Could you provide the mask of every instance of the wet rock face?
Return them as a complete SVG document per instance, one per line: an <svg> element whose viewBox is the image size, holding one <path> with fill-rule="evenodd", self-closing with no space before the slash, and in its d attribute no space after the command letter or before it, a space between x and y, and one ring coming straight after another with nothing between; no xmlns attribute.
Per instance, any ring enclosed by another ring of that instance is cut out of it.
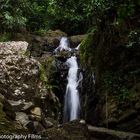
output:
<svg viewBox="0 0 140 140"><path fill-rule="evenodd" d="M13 120L19 122L23 127L31 132L35 132L42 131L42 129L45 129L49 122L45 119L47 114L48 115L47 117L52 114L54 112L50 109L51 107L49 102L50 100L53 105L58 101L54 94L50 92L50 94L47 89L47 88L43 82L40 78L40 65L41 65L38 61L33 58L29 58L26 54L28 43L19 41L20 42L8 42L0 43L0 92L2 100L3 107L2 108L5 114L8 118ZM49 115L45 110L50 110ZM50 121L51 126L53 125ZM44 102L47 100L47 103ZM39 130L37 129L39 126ZM55 103L54 102L55 99Z"/></svg>
<svg viewBox="0 0 140 140"><path fill-rule="evenodd" d="M82 117L86 120L87 123L95 125L97 124L99 119L98 110L96 110L96 106L99 101L98 100L98 96L96 92L95 81L93 74L95 74L90 71L88 71L87 69L83 71L83 78L80 98L81 98L82 113Z"/></svg>

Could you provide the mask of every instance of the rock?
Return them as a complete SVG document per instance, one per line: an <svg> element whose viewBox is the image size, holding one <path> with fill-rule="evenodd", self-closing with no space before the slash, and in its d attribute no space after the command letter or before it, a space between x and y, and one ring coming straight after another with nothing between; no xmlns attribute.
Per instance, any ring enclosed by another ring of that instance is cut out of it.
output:
<svg viewBox="0 0 140 140"><path fill-rule="evenodd" d="M61 37L66 36L68 36L65 33L59 30L54 31L50 30L49 31L45 33L42 37L38 36L34 36L32 40L32 44L28 47L29 50L31 55L34 56L38 57L38 56L40 57L47 52L53 52L55 49L56 48L58 47Z"/></svg>
<svg viewBox="0 0 140 140"><path fill-rule="evenodd" d="M22 110L20 109L22 109L24 105L22 104L22 100L18 100L16 101L12 100L8 100L8 101L11 106L11 108L15 111L13 112L18 112Z"/></svg>
<svg viewBox="0 0 140 140"><path fill-rule="evenodd" d="M108 128L115 128L118 122L119 121L115 118L109 118L103 122L103 126L108 126Z"/></svg>
<svg viewBox="0 0 140 140"><path fill-rule="evenodd" d="M90 139L87 127L85 126L87 125L82 124L77 121L73 121L75 122L70 122L62 125L62 127L54 127L50 128L43 132L42 131L42 136L48 135L48 139L51 140L90 140ZM93 138L92 140L94 140Z"/></svg>
<svg viewBox="0 0 140 140"><path fill-rule="evenodd" d="M34 117L38 120L41 121L41 117L42 113L41 109L38 107L36 107L32 109L31 112Z"/></svg>
<svg viewBox="0 0 140 140"><path fill-rule="evenodd" d="M16 115L16 121L19 121L26 129L26 125L30 122L28 116L27 117L26 113L22 112L17 112Z"/></svg>
<svg viewBox="0 0 140 140"><path fill-rule="evenodd" d="M29 132L32 133L37 133L34 126L34 123L30 121L31 122L27 123L25 127L28 128Z"/></svg>
<svg viewBox="0 0 140 140"><path fill-rule="evenodd" d="M19 41L21 42L8 42L0 43L0 96L2 100L2 108L5 114L4 118L5 117L8 118L11 122L15 121L14 125L20 122L20 126L24 126L24 128L28 128L28 131L33 132L31 128L34 128L34 123L32 122L40 121L41 124L42 122L42 113L46 114L46 109L49 110L48 116L50 116L50 114L53 114L53 110L58 102L57 98L52 91L48 90L48 88L46 85L46 81L39 75L43 74L43 78L47 78L45 74L40 70L41 65L39 61L27 55L26 54L27 47L28 43L27 42L23 42ZM49 128L52 125L48 121L47 124ZM6 118L2 123L3 123L7 122ZM39 107L34 107L34 106L38 106ZM46 100L47 102L44 101Z"/></svg>
<svg viewBox="0 0 140 140"><path fill-rule="evenodd" d="M45 35L45 36L52 37L61 37L66 36L68 35L60 30L54 30L56 31L51 30L48 30L46 34Z"/></svg>
<svg viewBox="0 0 140 140"><path fill-rule="evenodd" d="M135 105L136 110L140 113L140 102L137 102Z"/></svg>
<svg viewBox="0 0 140 140"><path fill-rule="evenodd" d="M137 116L137 112L134 110L129 110L122 116L121 117L119 120L119 123L124 122L130 121L136 118Z"/></svg>
<svg viewBox="0 0 140 140"><path fill-rule="evenodd" d="M45 130L45 128L37 121L35 121L33 122L34 126L33 132L36 133L40 133L40 132Z"/></svg>
<svg viewBox="0 0 140 140"><path fill-rule="evenodd" d="M25 46L29 43L21 42L15 42L9 43L11 42L0 44L0 64L1 62L0 69L0 92L3 96L9 100L12 100L17 101L22 99L23 100L24 98L25 102L22 104L26 104L26 107L22 108L24 109L28 108L27 105L31 106L31 102L30 105L28 103L35 99L33 98L37 98L39 99L42 95L45 96L47 95L47 90L43 82L45 82L40 79L40 70L39 68L41 64L36 60L34 58L30 58L24 54L25 55L21 54L26 50L26 47L24 47L25 44ZM23 52L22 53L18 53L21 52Z"/></svg>
<svg viewBox="0 0 140 140"><path fill-rule="evenodd" d="M84 120L80 120L81 125L82 124L86 124L86 121Z"/></svg>
<svg viewBox="0 0 140 140"><path fill-rule="evenodd" d="M4 100L4 96L0 93L0 99Z"/></svg>
<svg viewBox="0 0 140 140"><path fill-rule="evenodd" d="M134 120L134 118L126 121L122 121L122 122L117 124L116 127L116 129L123 131L131 132L136 133L138 133L139 135L140 129L140 121L138 117L137 116Z"/></svg>
<svg viewBox="0 0 140 140"><path fill-rule="evenodd" d="M23 105L22 111L24 111L28 110L34 106L33 102L24 102L24 107Z"/></svg>
<svg viewBox="0 0 140 140"><path fill-rule="evenodd" d="M58 46L60 41L59 41L61 37L59 36L52 37L48 36L46 36L42 39L44 39L44 42L46 42L48 46L48 48L46 48L48 52L49 51L51 50L54 51L51 49L54 49ZM50 48L49 49L49 47L50 47Z"/></svg>
<svg viewBox="0 0 140 140"><path fill-rule="evenodd" d="M71 48L75 48L88 36L86 35L77 35L69 37L70 41L70 44Z"/></svg>
<svg viewBox="0 0 140 140"><path fill-rule="evenodd" d="M5 98L4 103L4 108L5 112L7 112L6 114L9 115L7 114L9 110L10 111L15 112L25 111L32 107L33 107L33 103L31 102L25 102L24 98L22 101L21 99L16 101L14 100L6 100Z"/></svg>
<svg viewBox="0 0 140 140"><path fill-rule="evenodd" d="M3 109L3 100L4 99L0 98L0 134L9 134L14 133L19 134L20 133L24 134L28 131L24 129L22 125L17 122L12 120L13 119L9 119L5 113ZM15 118L15 113L14 116Z"/></svg>
<svg viewBox="0 0 140 140"><path fill-rule="evenodd" d="M11 55L16 53L17 54L23 55L26 51L27 49L28 43L24 41L16 41L18 42L13 41L11 42L0 42L0 54L3 54L3 56L6 55Z"/></svg>
<svg viewBox="0 0 140 140"><path fill-rule="evenodd" d="M138 134L133 133L129 133L118 131L113 130L105 128L97 127L95 127L88 125L88 129L92 138L94 139L95 138L98 140L105 140L103 139L108 140L138 140L140 139L140 135Z"/></svg>
<svg viewBox="0 0 140 140"><path fill-rule="evenodd" d="M47 120L47 118L45 118L45 128L49 128L53 127L53 123Z"/></svg>
<svg viewBox="0 0 140 140"><path fill-rule="evenodd" d="M24 54L26 49L27 49L27 44L29 43L23 42L10 42L6 43L6 42L0 44L0 63L1 61L0 70L1 75L0 82L0 90L1 94L5 96L8 99L13 99L14 96L14 100L23 99L23 97L27 100L31 100L33 99L32 96L37 94L37 90L38 91L40 91L41 87L38 85L39 67L39 62L32 58L29 58Z"/></svg>
<svg viewBox="0 0 140 140"><path fill-rule="evenodd" d="M13 107L12 106L8 101L9 100L4 99L3 102L3 109L7 116L13 120L15 120L16 116L16 114Z"/></svg>

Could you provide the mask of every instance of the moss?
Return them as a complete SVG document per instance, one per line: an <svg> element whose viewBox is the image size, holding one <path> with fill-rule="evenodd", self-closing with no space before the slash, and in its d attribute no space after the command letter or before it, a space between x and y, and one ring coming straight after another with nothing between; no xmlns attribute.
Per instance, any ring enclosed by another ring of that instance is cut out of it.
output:
<svg viewBox="0 0 140 140"><path fill-rule="evenodd" d="M55 57L52 56L48 57L48 58L46 62L46 73L48 78L50 78L53 74L53 73L55 70L55 68L53 64L54 60L54 58Z"/></svg>
<svg viewBox="0 0 140 140"><path fill-rule="evenodd" d="M87 67L88 66L92 67L95 63L94 54L95 53L94 50L95 45L94 44L94 36L96 33L96 29L94 30L90 33L88 34L87 38L82 41L80 45L80 58L82 65Z"/></svg>
<svg viewBox="0 0 140 140"><path fill-rule="evenodd" d="M47 89L52 89L54 87L51 82L51 81L53 74L54 70L55 72L55 67L53 65L54 57L52 56L48 56L47 58L43 58L43 60L40 60L41 63L39 67L40 79L45 85Z"/></svg>
<svg viewBox="0 0 140 140"><path fill-rule="evenodd" d="M48 83L47 77L46 76L46 72L44 67L41 63L39 67L40 80L46 84Z"/></svg>
<svg viewBox="0 0 140 140"><path fill-rule="evenodd" d="M58 117L59 109L60 105L57 97L54 95L53 90L55 87L54 82L52 85L51 80L51 76L53 75L54 67L53 65L54 57L50 56L48 56L47 59L43 59L43 60L40 65L39 67L40 79L45 86L47 90L47 97L45 101L48 107L48 113L50 116L55 118L56 120ZM52 113L54 113L54 116L52 116Z"/></svg>

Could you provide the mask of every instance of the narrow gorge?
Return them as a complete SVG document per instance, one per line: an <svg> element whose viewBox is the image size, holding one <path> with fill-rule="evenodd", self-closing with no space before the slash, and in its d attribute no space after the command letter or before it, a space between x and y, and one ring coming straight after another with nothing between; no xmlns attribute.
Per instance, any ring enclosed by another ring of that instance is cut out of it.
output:
<svg viewBox="0 0 140 140"><path fill-rule="evenodd" d="M0 3L0 91L0 139L18 140L22 139L27 140L109 140L140 140L140 46L140 4L139 0L113 1L105 0L89 1L77 0L60 1L54 0L44 0L40 1L34 0L15 1L11 0L1 0Z"/></svg>

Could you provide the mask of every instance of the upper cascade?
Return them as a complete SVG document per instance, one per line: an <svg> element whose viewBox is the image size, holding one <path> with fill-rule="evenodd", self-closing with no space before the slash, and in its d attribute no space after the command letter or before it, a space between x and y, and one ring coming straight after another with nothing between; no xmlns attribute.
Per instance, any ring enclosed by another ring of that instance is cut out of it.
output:
<svg viewBox="0 0 140 140"><path fill-rule="evenodd" d="M62 37L60 41L60 43L58 47L53 51L56 52L60 52L64 50L65 51L71 51L72 49L68 46L70 46L69 43L70 45L68 38L66 37Z"/></svg>

